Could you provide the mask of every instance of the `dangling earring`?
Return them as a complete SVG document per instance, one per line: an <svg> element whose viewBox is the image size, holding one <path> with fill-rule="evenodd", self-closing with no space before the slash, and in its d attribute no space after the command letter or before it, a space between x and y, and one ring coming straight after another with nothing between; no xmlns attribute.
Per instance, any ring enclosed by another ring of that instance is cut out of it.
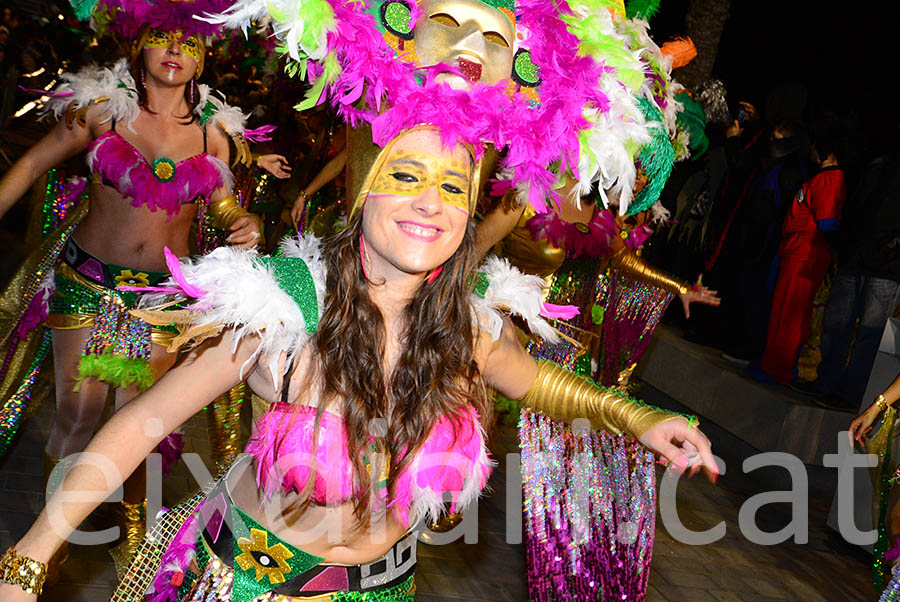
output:
<svg viewBox="0 0 900 602"><path fill-rule="evenodd" d="M365 245L362 233L360 233L359 241L360 251L360 259L363 272L364 275L367 280L369 279L369 275L366 266L367 261L368 257L367 250L365 249Z"/></svg>
<svg viewBox="0 0 900 602"><path fill-rule="evenodd" d="M142 86L146 91L145 72L145 68L143 65L141 68L141 80Z"/></svg>
<svg viewBox="0 0 900 602"><path fill-rule="evenodd" d="M432 284L437 278L443 270L444 264L436 268L428 275L427 280L427 284Z"/></svg>
<svg viewBox="0 0 900 602"><path fill-rule="evenodd" d="M195 92L197 84L196 83L196 79L192 78L190 83L189 96L189 101L192 105L195 101Z"/></svg>

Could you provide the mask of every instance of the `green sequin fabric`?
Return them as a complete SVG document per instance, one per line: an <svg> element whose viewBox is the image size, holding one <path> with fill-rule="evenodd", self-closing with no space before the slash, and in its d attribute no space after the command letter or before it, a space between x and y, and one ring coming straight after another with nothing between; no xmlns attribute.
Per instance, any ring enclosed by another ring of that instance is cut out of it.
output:
<svg viewBox="0 0 900 602"><path fill-rule="evenodd" d="M318 323L318 302L314 280L309 269L304 261L295 257L272 256L259 258L260 262L271 270L278 284L279 288L289 295L299 308L303 316L307 334L313 334L316 330Z"/></svg>

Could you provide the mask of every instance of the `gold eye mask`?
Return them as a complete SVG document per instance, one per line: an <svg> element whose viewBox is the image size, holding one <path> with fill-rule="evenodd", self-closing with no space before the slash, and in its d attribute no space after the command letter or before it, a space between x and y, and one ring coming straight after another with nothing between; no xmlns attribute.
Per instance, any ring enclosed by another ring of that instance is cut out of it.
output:
<svg viewBox="0 0 900 602"><path fill-rule="evenodd" d="M180 50L182 54L199 62L203 57L205 50L204 45L197 36L190 36L184 39L181 31L162 32L156 29L152 29L148 32L144 44L144 48L167 48L174 42L178 42Z"/></svg>
<svg viewBox="0 0 900 602"><path fill-rule="evenodd" d="M381 171L373 180L369 195L387 194L409 196L417 196L433 188L437 187L441 200L445 203L469 214L470 189L471 185L470 178L471 166L461 160L430 155L420 152L398 151L389 157Z"/></svg>

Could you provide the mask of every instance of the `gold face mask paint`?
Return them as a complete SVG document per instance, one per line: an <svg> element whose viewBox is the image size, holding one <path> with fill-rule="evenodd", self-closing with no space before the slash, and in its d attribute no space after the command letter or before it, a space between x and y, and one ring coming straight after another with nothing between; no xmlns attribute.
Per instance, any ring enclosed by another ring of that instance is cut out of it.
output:
<svg viewBox="0 0 900 602"><path fill-rule="evenodd" d="M164 32L156 29L151 29L147 34L144 44L144 48L167 48L173 43L177 42L181 53L186 56L200 63L205 53L205 46L197 36L190 36L184 39L181 31Z"/></svg>
<svg viewBox="0 0 900 602"><path fill-rule="evenodd" d="M372 184L369 195L380 195L385 194L414 197L436 187L443 202L469 214L471 165L463 161L417 152L400 150L391 153L386 159L384 166Z"/></svg>

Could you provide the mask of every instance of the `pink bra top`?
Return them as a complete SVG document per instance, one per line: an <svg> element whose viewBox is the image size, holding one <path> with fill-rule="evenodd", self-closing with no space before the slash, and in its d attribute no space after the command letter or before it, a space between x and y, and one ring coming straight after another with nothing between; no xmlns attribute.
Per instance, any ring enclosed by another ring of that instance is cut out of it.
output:
<svg viewBox="0 0 900 602"><path fill-rule="evenodd" d="M225 162L206 152L206 137L204 132L204 152L177 162L167 158L158 158L151 163L130 143L115 131L114 127L94 140L89 147L87 162L90 171L104 184L113 186L123 197L132 199L131 204L136 207L147 206L151 211L164 210L170 217L178 213L182 204L190 203L199 197L207 198L219 187L231 188L233 180L230 170Z"/></svg>
<svg viewBox="0 0 900 602"><path fill-rule="evenodd" d="M294 407L291 403L280 402L272 405L269 411L257 421L256 430L245 450L257 459L257 484L269 494L278 489L300 491L306 486L311 468L315 469L311 498L314 503L332 506L346 503L360 494L359 485L353 478L352 462L349 456L347 435L342 417L325 411L319 427L316 450L312 450L316 409L310 406ZM443 511L443 494L448 491L452 496L451 513L476 499L485 486L493 464L487 453L484 434L476 410L469 405L461 410L457 421L443 417L437 422L416 455L395 481L395 493L391 499L382 500L402 525L406 526L426 515L436 520ZM379 478L372 477L372 486L378 489Z"/></svg>

